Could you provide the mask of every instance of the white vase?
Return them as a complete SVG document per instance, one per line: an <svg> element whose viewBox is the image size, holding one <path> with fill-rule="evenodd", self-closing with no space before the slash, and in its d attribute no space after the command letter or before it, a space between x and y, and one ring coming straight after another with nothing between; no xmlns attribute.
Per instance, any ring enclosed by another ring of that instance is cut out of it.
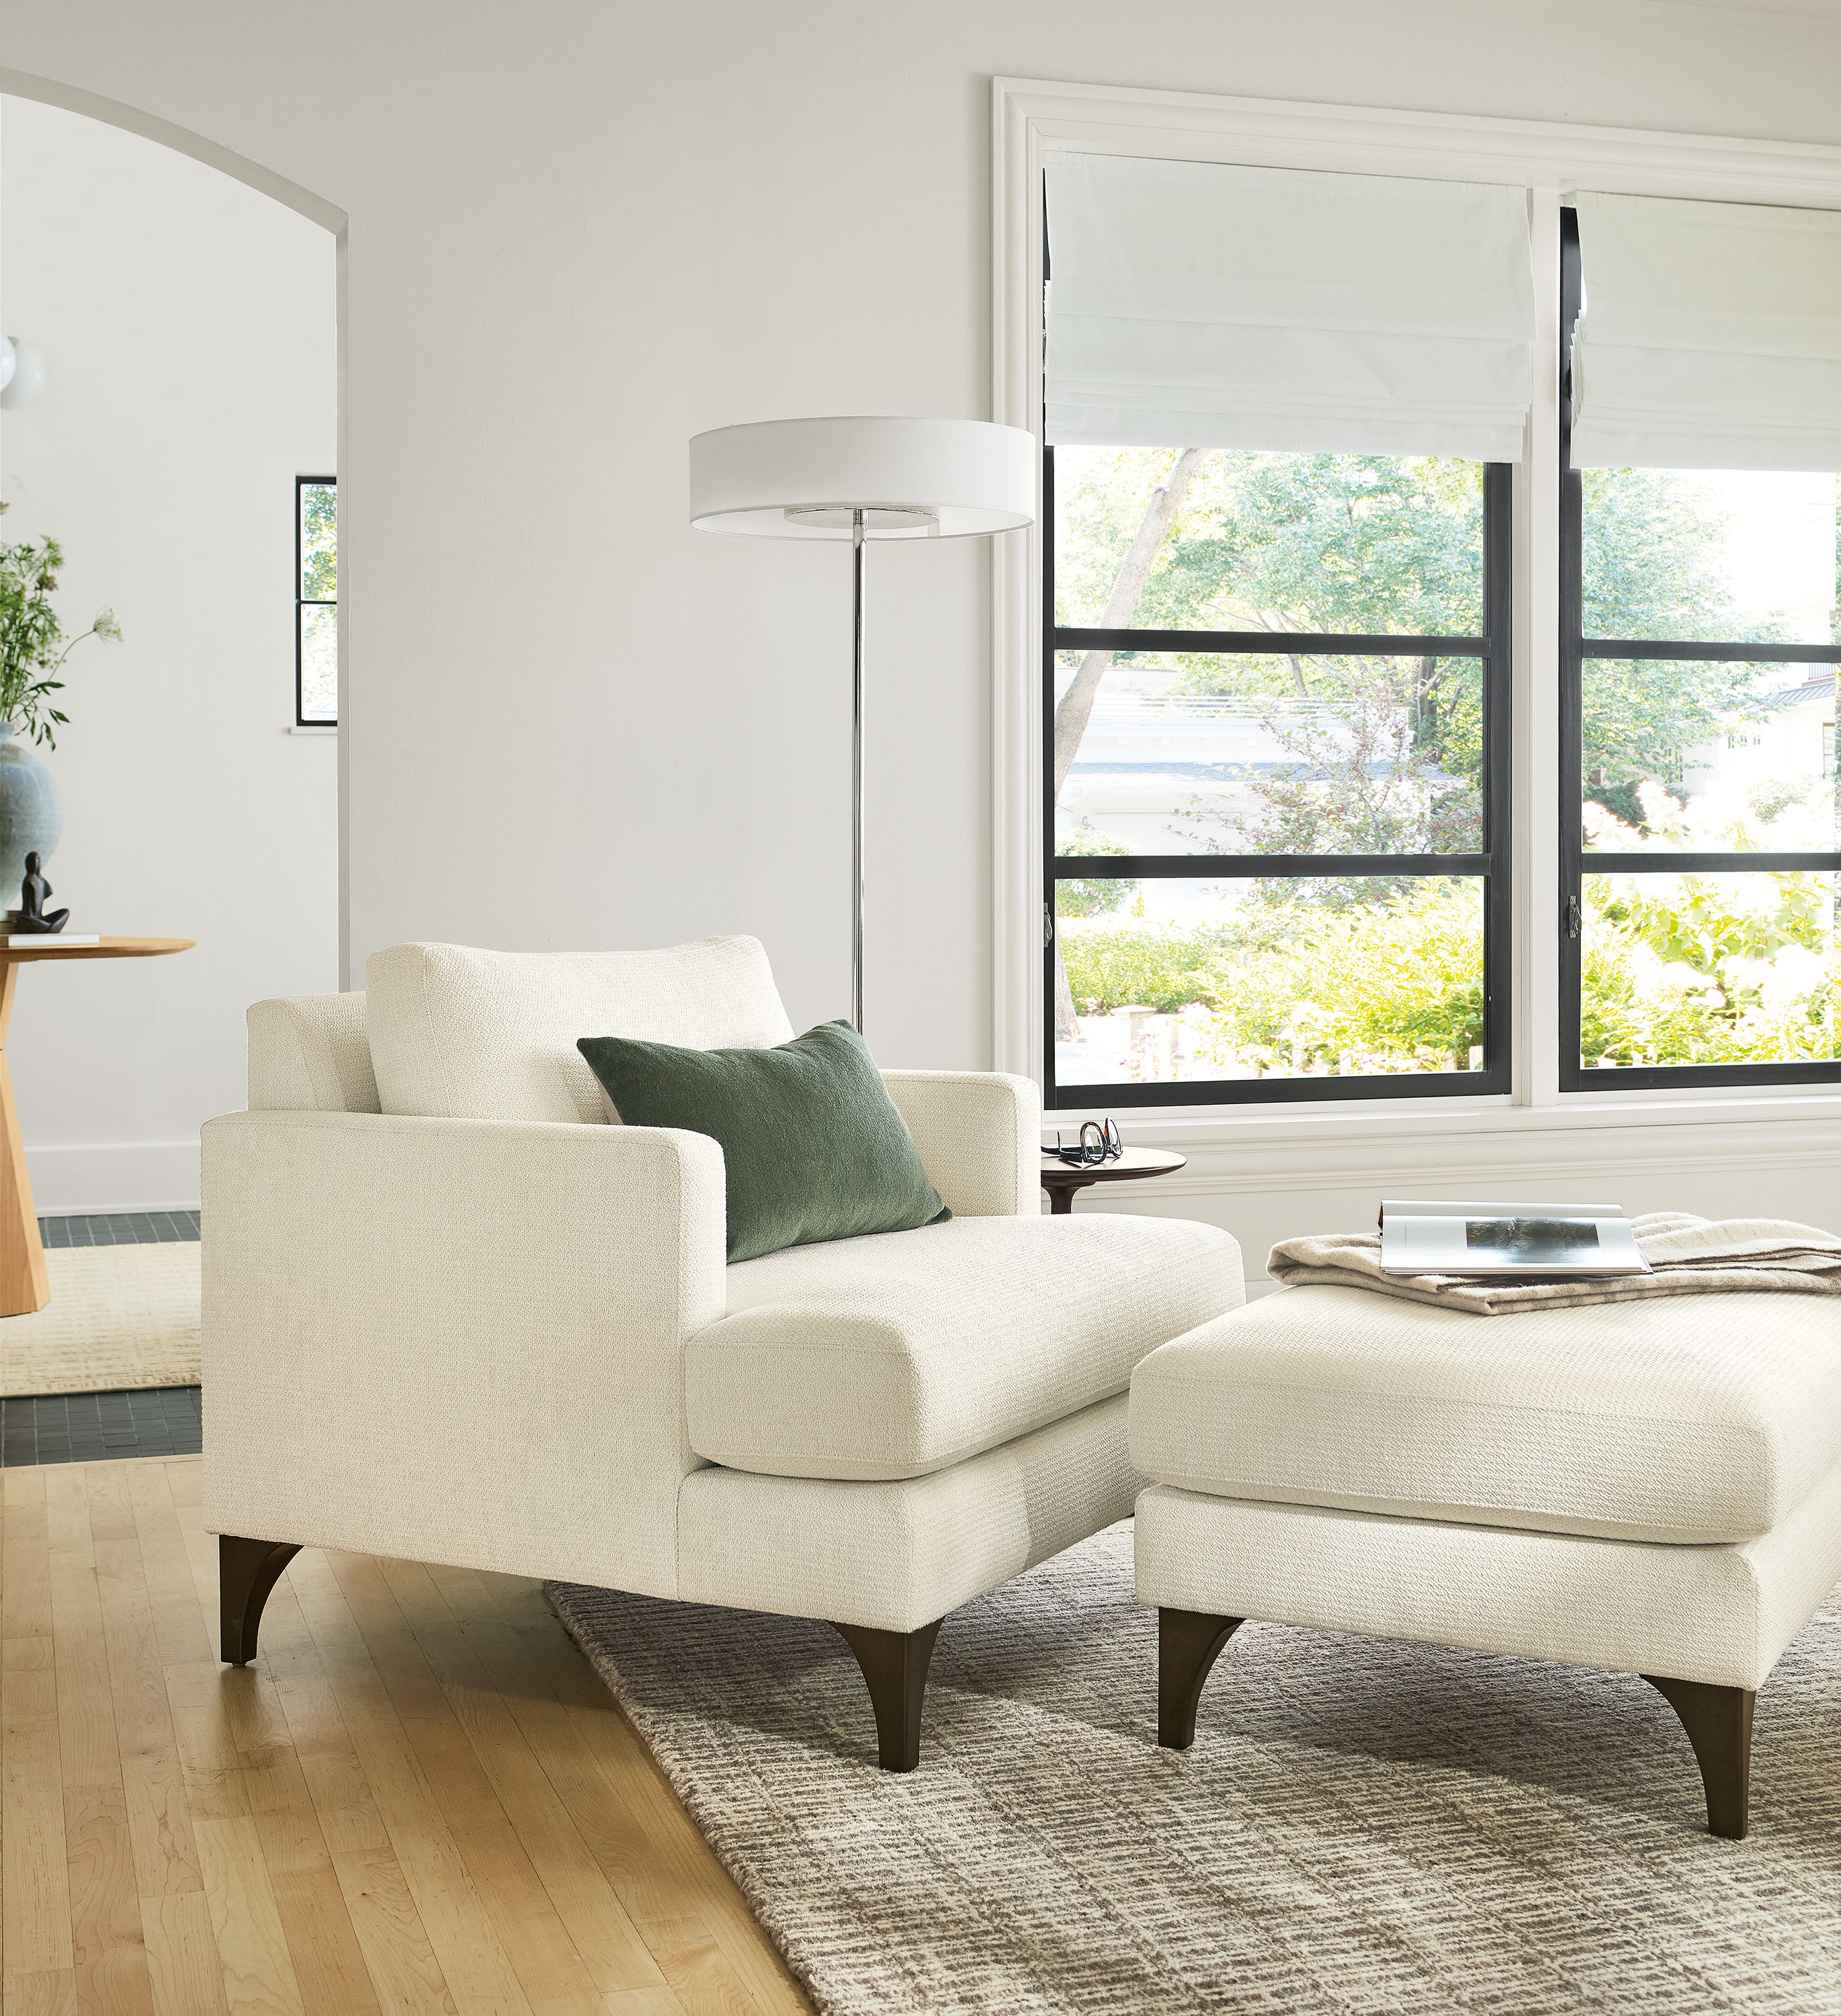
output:
<svg viewBox="0 0 1841 2016"><path fill-rule="evenodd" d="M0 722L0 909L18 905L27 853L37 852L41 864L48 862L62 834L61 797L53 776L36 756L30 743L20 737L18 722Z"/></svg>

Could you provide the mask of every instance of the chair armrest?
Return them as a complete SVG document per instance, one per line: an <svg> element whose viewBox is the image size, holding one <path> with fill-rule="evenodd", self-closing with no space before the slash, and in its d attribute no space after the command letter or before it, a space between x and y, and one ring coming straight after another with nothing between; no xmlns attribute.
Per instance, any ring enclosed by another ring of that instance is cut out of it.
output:
<svg viewBox="0 0 1841 2016"><path fill-rule="evenodd" d="M915 1142L928 1176L954 1214L962 1216L1034 1215L1040 1211L1040 1093L1033 1080L1007 1074L896 1071L883 1072L883 1080Z"/></svg>
<svg viewBox="0 0 1841 2016"><path fill-rule="evenodd" d="M711 1139L672 1129L269 1111L220 1118L203 1129L203 1500L207 1526L219 1531L525 1574L558 1575L668 1597L676 1593L676 1499L682 1476L699 1466L683 1430L682 1341L724 1313L725 1223L723 1155Z"/></svg>

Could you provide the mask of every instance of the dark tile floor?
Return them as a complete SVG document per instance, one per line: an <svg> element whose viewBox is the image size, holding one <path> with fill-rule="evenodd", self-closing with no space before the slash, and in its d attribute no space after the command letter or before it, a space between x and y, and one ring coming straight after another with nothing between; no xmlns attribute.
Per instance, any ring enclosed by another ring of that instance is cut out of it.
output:
<svg viewBox="0 0 1841 2016"><path fill-rule="evenodd" d="M160 1456L198 1453L202 1445L200 1388L182 1388L0 1399L0 1467L131 1456ZM46 1247L198 1240L200 1215L194 1210L41 1218L41 1236Z"/></svg>
<svg viewBox="0 0 1841 2016"><path fill-rule="evenodd" d="M198 1453L202 1446L200 1388L186 1388L0 1399L0 1467L131 1456L160 1456Z"/></svg>
<svg viewBox="0 0 1841 2016"><path fill-rule="evenodd" d="M39 1223L42 1244L48 1248L125 1244L196 1242L200 1237L199 1211L193 1210L40 1218Z"/></svg>

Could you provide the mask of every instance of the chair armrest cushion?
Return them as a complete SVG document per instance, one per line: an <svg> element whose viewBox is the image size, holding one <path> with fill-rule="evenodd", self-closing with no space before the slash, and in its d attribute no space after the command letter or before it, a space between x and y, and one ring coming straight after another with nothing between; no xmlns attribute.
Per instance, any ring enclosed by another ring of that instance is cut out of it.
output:
<svg viewBox="0 0 1841 2016"><path fill-rule="evenodd" d="M676 1589L676 1497L683 1475L699 1464L685 1438L681 1361L684 1339L721 1316L725 1305L724 1169L721 1149L707 1137L677 1130L269 1111L221 1118L203 1129L204 1515L212 1529L520 1573L563 1575L667 1596Z"/></svg>
<svg viewBox="0 0 1841 2016"><path fill-rule="evenodd" d="M912 1133L929 1178L954 1215L962 1216L1032 1215L1040 1211L1040 1093L1033 1080L1007 1074L894 1071L883 1073L889 1093Z"/></svg>
<svg viewBox="0 0 1841 2016"><path fill-rule="evenodd" d="M249 1107L252 1110L301 1110L377 1113L380 1107L366 1032L365 997L361 992L271 999L255 1003L247 1010Z"/></svg>

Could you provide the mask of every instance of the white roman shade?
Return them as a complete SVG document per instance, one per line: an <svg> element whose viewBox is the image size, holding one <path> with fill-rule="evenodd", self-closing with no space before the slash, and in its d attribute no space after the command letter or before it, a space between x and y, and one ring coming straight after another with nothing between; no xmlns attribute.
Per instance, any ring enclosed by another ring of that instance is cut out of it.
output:
<svg viewBox="0 0 1841 2016"><path fill-rule="evenodd" d="M1526 195L1520 188L1065 153L1046 160L1050 277L1046 365L1047 439L1055 445L1192 446L1453 456L1496 462L1519 458L1531 391L1534 311Z"/></svg>
<svg viewBox="0 0 1841 2016"><path fill-rule="evenodd" d="M1760 206L1585 193L1577 196L1586 308L1575 333L1574 466L1841 470L1841 214Z"/></svg>

